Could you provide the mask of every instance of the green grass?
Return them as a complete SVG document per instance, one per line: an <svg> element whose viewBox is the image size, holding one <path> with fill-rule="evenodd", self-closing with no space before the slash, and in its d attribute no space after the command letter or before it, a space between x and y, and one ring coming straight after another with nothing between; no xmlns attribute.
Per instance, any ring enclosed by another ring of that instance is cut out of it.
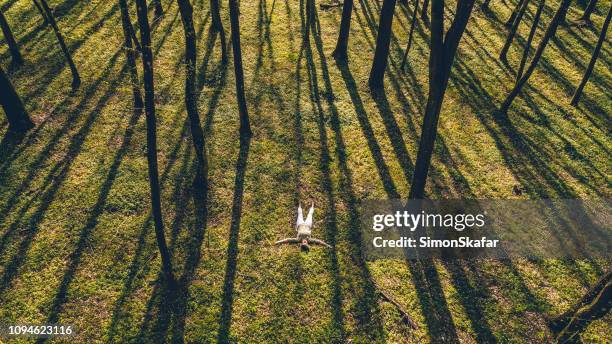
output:
<svg viewBox="0 0 612 344"><path fill-rule="evenodd" d="M373 97L367 86L379 8L377 1L357 1L352 23L349 69L340 69L331 57L340 20L340 8L317 12L321 34L302 46L302 16L299 1L241 1L242 41L248 102L254 134L248 149L233 288L231 340L242 342L327 342L332 339L359 342L431 342L443 336L466 342L534 343L551 341L545 318L566 310L609 266L608 261L525 260L448 263L381 260L360 265L351 233L358 230L360 201L407 196L427 94L428 30L419 22L407 73L398 70L409 26L406 7L398 3L384 96ZM40 28L41 19L29 1L2 0L5 11L27 63L10 77L38 126L19 143L0 146L0 322L43 323L51 321L75 325L78 342L130 342L141 336L148 341L184 336L185 342L213 342L219 332L239 146L233 70L221 67L219 43L209 39L208 1L194 2L201 90L199 109L206 132L210 165L209 215L205 233L195 226L192 186L194 157L184 104L183 32L176 1L162 1L167 13L153 28L160 170L166 231L177 275L189 283L188 298L181 312L171 313L159 277L160 266L150 214L144 118L133 117L118 5L113 1L50 1L83 79L80 91L70 93L70 74L50 28ZM593 17L596 29L562 27L521 96L514 103L506 122L491 115L512 86L514 75L496 59L505 37L502 24L511 11L502 1L493 1L491 17L476 9L460 46L444 103L427 192L433 198L517 198L512 189L516 184L524 190L522 198L610 198L610 47L606 44L578 109L567 105L586 67L610 1L602 1ZM336 252L316 249L305 255L294 247L272 248L274 240L292 235L296 203L316 201L315 235L336 243ZM410 332L393 306L375 297L373 283L395 297L421 326ZM587 342L610 343L610 316L592 324L582 338ZM510 65L516 68L521 52L516 43L509 52ZM0 62L5 69L11 58L4 43L0 48ZM557 4L548 3L542 19L548 23ZM523 45L529 29L524 24L518 41ZM573 6L568 16L577 19L581 9ZM224 24L228 29L227 4L223 3ZM5 137L7 122L1 122L0 136Z"/></svg>

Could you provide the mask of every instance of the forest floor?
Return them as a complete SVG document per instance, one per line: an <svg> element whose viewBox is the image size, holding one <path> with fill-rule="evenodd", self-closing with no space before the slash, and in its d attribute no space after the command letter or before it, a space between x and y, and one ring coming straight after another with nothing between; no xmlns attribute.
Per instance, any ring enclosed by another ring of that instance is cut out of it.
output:
<svg viewBox="0 0 612 344"><path fill-rule="evenodd" d="M233 67L221 65L219 40L211 34L208 1L196 0L194 13L198 43L199 110L206 133L210 163L209 211L206 228L197 228L192 187L194 159L184 102L184 36L176 1L162 1L166 14L152 25L159 157L164 218L175 271L181 283L180 307L173 309L159 279L160 263L150 213L144 117L134 115L117 1L50 0L84 82L78 91L70 92L71 76L51 29L44 26L31 1L1 0L27 64L9 75L38 127L17 143L7 136L5 115L0 118L0 313L1 322L73 324L78 342L151 342L182 338L187 342L214 342L231 320L230 339L239 342L431 342L534 343L551 341L546 319L567 309L610 265L608 261L540 260L513 259L451 262L386 259L362 264L353 233L359 230L362 200L407 197L427 93L428 31L419 20L405 73L399 70L413 4L398 3L384 92L373 94L367 86L380 7L379 1L358 0L353 15L348 66L338 66L332 57L342 9L317 10L317 30L304 45L304 14L302 1L241 0L241 23L247 98L254 135L250 142L239 142ZM515 1L492 1L490 14L476 8L460 45L442 112L427 192L431 198L610 198L610 121L612 78L609 45L605 45L578 109L568 103L585 69L611 1L599 2L593 27L561 27L521 96L514 103L506 121L492 114L510 88L528 30L523 24L518 41L509 51L509 67L496 58L506 37L503 25ZM293 247L272 247L275 240L293 235L297 202L316 204L314 235L336 245L333 251L317 248L306 254ZM611 317L592 323L582 337L586 342L612 343ZM395 307L377 297L374 284L396 299L420 325L415 331L406 327ZM550 0L545 7L542 23L548 23L558 3ZM11 60L5 44L1 44L0 61L5 69ZM574 5L567 17L578 18L581 8ZM223 21L228 32L227 4L223 2ZM237 256L228 255L228 247L237 249ZM533 3L526 14L530 19L535 10ZM512 192L516 185L523 195Z"/></svg>

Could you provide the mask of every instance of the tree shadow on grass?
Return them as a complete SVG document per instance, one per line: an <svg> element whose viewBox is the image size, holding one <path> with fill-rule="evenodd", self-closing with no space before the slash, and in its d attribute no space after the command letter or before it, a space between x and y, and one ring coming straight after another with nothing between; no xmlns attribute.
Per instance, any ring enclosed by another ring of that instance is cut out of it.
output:
<svg viewBox="0 0 612 344"><path fill-rule="evenodd" d="M270 26L276 2L274 0L269 14L267 8L267 0L259 0L258 7L258 17L257 21L258 37L258 48L255 71L256 74L264 63L263 56L264 45L267 46L268 54L268 60L274 67L274 59L273 46L272 44Z"/></svg>
<svg viewBox="0 0 612 344"><path fill-rule="evenodd" d="M117 151L105 180L100 189L96 203L89 212L89 216L80 232L80 236L75 249L69 257L69 263L58 289L51 306L49 314L47 319L47 323L53 324L58 322L60 314L67 299L67 294L71 283L74 278L91 233L97 226L99 217L104 213L104 207L113 184L117 176L120 165L124 157L127 153L133 136L136 124L142 113L142 110L135 110L129 120L127 128L125 132L123 141L120 147ZM49 338L41 338L38 343L46 342Z"/></svg>
<svg viewBox="0 0 612 344"><path fill-rule="evenodd" d="M38 226L41 222L54 199L58 191L68 174L70 167L82 149L82 145L91 129L101 110L114 93L115 88L127 70L125 65L120 72L118 78L110 82L108 89L99 99L97 103L87 116L81 128L73 136L65 157L52 168L45 178L43 183L44 187L39 191L41 195L39 199L41 204L25 224L23 218L37 197L34 197L23 206L16 218L3 235L0 247L0 251L4 252L4 248L8 243L9 237L19 228L26 228L23 232L24 237L18 245L18 251L7 264L0 282L0 295L10 286L13 278L17 276L19 268L26 258L28 250L38 230ZM61 130L68 132L73 122L71 121ZM40 154L41 159L45 158L46 154ZM32 180L26 180L27 186ZM18 189L24 191L28 187ZM114 64L110 64L109 71ZM9 209L13 206L9 202ZM74 119L79 116L77 112ZM30 172L33 178L34 172ZM14 197L18 197L19 193Z"/></svg>
<svg viewBox="0 0 612 344"><path fill-rule="evenodd" d="M194 229L187 246L187 254L184 265L182 275L179 281L179 291L172 331L172 343L180 343L184 342L185 325L185 320L188 312L189 288L196 274L196 270L201 258L200 248L206 232L207 208L207 190L204 190L199 186L206 183L199 174L194 181L193 191L193 197L195 213L195 218Z"/></svg>
<svg viewBox="0 0 612 344"><path fill-rule="evenodd" d="M329 151L325 116L320 97L317 73L312 54L310 43L310 29L315 26L315 8L313 0L300 0L300 14L302 25L303 42L302 47L306 61L309 88L312 110L318 117L318 129L321 152L319 159L321 174L321 186L327 197L327 211L325 215L326 240L332 247L329 257L330 270L332 275L332 293L331 297L332 311L332 317L330 342L345 342L346 333L342 308L343 300L340 271L336 247L338 234L337 222L336 203L331 176L330 155ZM316 30L312 30L316 37Z"/></svg>
<svg viewBox="0 0 612 344"><path fill-rule="evenodd" d="M176 342L184 342L184 327L187 314L187 303L189 299L189 289L201 257L200 249L205 233L208 210L206 206L210 189L206 194L200 193L202 180L200 176L195 175L193 188L185 186L176 189L172 198L177 210L171 226L172 230L170 245L171 252L175 251L177 237L180 230L184 225L183 220L187 215L186 210L188 198L193 198L195 217L195 223L186 246L184 267L178 285L178 290L168 291L159 278L147 306L144 319L141 324L139 338L146 340L156 340L165 341L169 328L171 332L171 341ZM226 83L227 65L222 64L213 76L207 76L207 70L214 46L215 38L215 32L209 30L205 53L197 74L197 89L199 93L207 85L217 83L209 100L203 128L204 134L207 139L211 137L213 119L217 105ZM191 154L191 147L189 147L183 166L177 177L184 182L184 175L190 175L185 168ZM210 12L201 24L198 33L199 37L210 16ZM186 136L186 121L179 142ZM176 185L182 184L177 180Z"/></svg>
<svg viewBox="0 0 612 344"><path fill-rule="evenodd" d="M12 6L13 5L18 1L16 0L8 0L2 5L1 10L3 12L7 12Z"/></svg>
<svg viewBox="0 0 612 344"><path fill-rule="evenodd" d="M65 122L69 124L57 131L42 152L37 158L30 169L29 176L23 180L29 183L38 169L34 167L43 162L50 155L48 154L59 141L59 139L67 133L67 129L73 124L80 114L80 109L84 107L95 94L98 90L100 85L107 79L110 74L112 65L115 63L121 54L122 50L118 49L109 59L108 66L96 81L88 87L82 92L72 94L64 99L53 108L56 109L62 109L71 103L75 96L81 96L81 101L73 108L75 109ZM24 141L4 160L0 164L0 172L6 170L23 150L36 140L45 127L53 118L54 113L59 111L54 110L50 114L29 133ZM56 58L53 65L47 69L45 73L37 78L46 81L39 86L31 89L26 93L21 96L24 102L29 103L45 91L46 87L60 74L60 70L64 68L65 62ZM69 50L75 51L92 36L105 21L114 14L115 6L113 9L87 31L83 39L70 42ZM158 53L168 36L178 17L178 10L173 19L167 26L163 34L156 43L155 53ZM47 51L53 48L54 41L48 45ZM47 66L49 61L45 60ZM4 211L0 209L0 214Z"/></svg>
<svg viewBox="0 0 612 344"><path fill-rule="evenodd" d="M348 214L348 229L349 256L352 262L346 266L352 266L351 273L347 278L352 279L356 300L355 308L352 310L357 322L356 332L372 340L384 340L384 334L377 300L376 287L365 262L361 250L361 227L357 196L353 189L353 178L348 164L347 149L342 133L341 127L340 114L335 104L335 97L321 37L317 31L311 30L320 65L323 87L323 92L320 91L317 71L310 44L304 45L311 95L315 112L318 116L319 139L321 148L320 167L322 173L321 184L327 195L328 207L327 221L328 225L327 237L334 250L331 256L331 269L334 280L332 301L334 305L334 325L340 341L345 339L344 318L342 311L342 299L341 278L339 268L339 258L336 253L339 231L338 224L337 203L341 202L347 206ZM332 159L330 154L327 133L327 126L328 122L334 135L335 149L335 155L340 169L338 199L336 197L331 176L331 163ZM312 11L316 24L318 22L317 11L314 7ZM328 119L322 104L323 100L327 105Z"/></svg>
<svg viewBox="0 0 612 344"><path fill-rule="evenodd" d="M14 131L6 130L5 134L0 142L0 161L6 161L5 159L13 153L14 151L20 144L24 139L26 137L27 133L18 132Z"/></svg>
<svg viewBox="0 0 612 344"><path fill-rule="evenodd" d="M219 323L220 324L217 340L220 343L228 343L230 339L230 332L232 317L232 312L234 293L234 283L236 275L238 252L238 242L239 238L240 222L242 214L242 208L245 178L251 138L240 138L240 145L239 154L236 166L236 171L234 187L234 192L232 208L232 213L227 254L227 261L225 273L221 311Z"/></svg>
<svg viewBox="0 0 612 344"><path fill-rule="evenodd" d="M128 301L131 295L138 286L137 284L139 276L146 276L146 272L149 266L147 263L156 253L154 246L146 247L146 237L152 225L152 218L149 214L141 229L139 234L137 247L126 277L121 294L115 303L112 317L108 332L108 339L107 343L113 343L115 337L120 331L120 326L129 326L129 324L124 324L127 316L122 315L124 306ZM169 154L167 163L160 176L160 184L162 193L165 188L167 179L168 179L173 168L187 136L188 130L188 122L187 118L183 123L177 143ZM181 171L185 170L188 160L184 160L181 167ZM181 189L178 185L176 189ZM175 190L175 194L180 193Z"/></svg>
<svg viewBox="0 0 612 344"><path fill-rule="evenodd" d="M496 106L492 97L483 87L467 64L459 59L455 65L456 67L452 79L461 98L467 100L466 104L472 108L474 113L495 141L508 167L516 178L526 190L527 193L535 197L552 198L576 198L576 191L556 174L549 166L550 161L541 150L541 144L536 144L517 129L508 117L495 115ZM541 310L550 308L546 301L533 295L510 260L501 260L519 279L522 291L530 301L537 309ZM573 260L568 267L580 275L581 270ZM534 112L543 116L544 112L533 102ZM582 281L586 281L586 276L581 276Z"/></svg>
<svg viewBox="0 0 612 344"><path fill-rule="evenodd" d="M432 260L423 260L421 261L409 261L408 263L423 311L425 315L429 333L433 340L448 342L458 342L459 340L442 288L438 274ZM356 111L357 117L375 162L385 190L391 199L398 199L402 197L395 186L379 147L355 82L350 70L346 64L337 64L339 68ZM404 142L384 92L378 92L373 95L394 148L395 153L403 168L406 179L410 180L412 169L409 155L406 150ZM470 299L464 302L476 311L467 313L477 334L477 339L483 342L496 342L489 326L482 316L476 300ZM404 107L409 109L407 101L399 87L399 83L395 76L389 75L400 99L405 103ZM465 297L474 293L474 288L468 283L459 284L460 294ZM455 166L453 176L459 175L460 184L466 186L462 189L469 189L469 184ZM450 162L450 154L446 145L442 142L442 155ZM466 281L465 275L455 274L463 277L462 282ZM416 95L420 100L424 97Z"/></svg>

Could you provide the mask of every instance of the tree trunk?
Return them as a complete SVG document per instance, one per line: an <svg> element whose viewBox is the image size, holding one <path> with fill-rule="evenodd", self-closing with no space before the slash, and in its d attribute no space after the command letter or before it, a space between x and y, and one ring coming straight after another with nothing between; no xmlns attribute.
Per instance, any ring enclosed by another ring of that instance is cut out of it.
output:
<svg viewBox="0 0 612 344"><path fill-rule="evenodd" d="M122 25L124 36L124 48L126 52L126 57L131 79L134 103L135 110L139 112L142 111L143 106L143 102L140 90L139 84L138 71L136 65L136 56L135 51L132 45L133 37L132 39L133 30L130 16L126 0L119 0L119 2L121 13Z"/></svg>
<svg viewBox="0 0 612 344"><path fill-rule="evenodd" d="M524 69L530 50L533 39L538 26L541 15L545 2L545 0L540 0L539 5L533 19L530 31L521 60L520 65L517 72L516 78L516 82L519 81L523 73Z"/></svg>
<svg viewBox="0 0 612 344"><path fill-rule="evenodd" d="M458 48L459 42L464 32L474 5L474 0L458 1L454 18L445 36L444 33L444 0L432 0L431 13L431 38L429 68L429 91L415 167L408 199L423 199L426 181L437 132L437 125L453 62Z"/></svg>
<svg viewBox="0 0 612 344"><path fill-rule="evenodd" d="M481 5L480 8L483 10L487 10L489 9L489 5L491 0L484 0Z"/></svg>
<svg viewBox="0 0 612 344"><path fill-rule="evenodd" d="M410 50L412 42L414 30L416 23L417 13L419 9L419 0L415 0L415 8L414 8L412 17L407 46L402 61L400 69L403 70L405 67L407 60L408 54Z"/></svg>
<svg viewBox="0 0 612 344"><path fill-rule="evenodd" d="M9 127L9 131L21 132L25 132L35 126L34 125L27 113L21 100L7 76L0 66L0 95L0 103L8 119Z"/></svg>
<svg viewBox="0 0 612 344"><path fill-rule="evenodd" d="M392 32L392 22L396 1L397 0L384 0L382 6L379 22L375 53L369 79L369 86L374 89L379 89L383 87L384 75L386 69L389 52L389 48Z"/></svg>
<svg viewBox="0 0 612 344"><path fill-rule="evenodd" d="M237 100L240 117L240 131L241 137L247 138L252 136L252 132L250 126L249 118L244 89L244 76L242 62L242 58L240 38L239 11L237 0L229 0L229 7L231 27L231 34L234 63Z"/></svg>
<svg viewBox="0 0 612 344"><path fill-rule="evenodd" d="M126 2L125 8L127 12L127 17L129 20L128 24L127 22L126 24L129 31L129 34L135 47L137 51L141 53L142 49L138 39L133 25L132 26L131 18L129 14L129 8Z"/></svg>
<svg viewBox="0 0 612 344"><path fill-rule="evenodd" d="M220 9L219 0L211 0L210 2L212 18L212 27L214 31L219 33L221 42L221 49L222 63L226 64L228 59L227 54L227 47L225 31L222 22L220 13Z"/></svg>
<svg viewBox="0 0 612 344"><path fill-rule="evenodd" d="M331 55L338 61L346 61L348 57L348 41L350 32L350 28L353 5L353 0L344 0L339 34L336 46L334 51Z"/></svg>
<svg viewBox="0 0 612 344"><path fill-rule="evenodd" d="M155 8L154 14L156 18L163 16L164 13L162 5L160 0L152 0Z"/></svg>
<svg viewBox="0 0 612 344"><path fill-rule="evenodd" d="M23 59L20 52L17 44L12 33L9 25L1 9L0 12L0 26L2 30L4 36L9 48L11 55L13 64L18 66L23 64Z"/></svg>
<svg viewBox="0 0 612 344"><path fill-rule="evenodd" d="M609 26L612 13L612 6L609 10L600 34L598 42L593 52L591 59L583 77L574 94L571 101L571 105L577 106L581 96L584 88L590 77L592 73L602 47L603 43L605 40L607 32Z"/></svg>
<svg viewBox="0 0 612 344"><path fill-rule="evenodd" d="M429 0L424 0L421 14L421 19L422 19L424 23L428 23L428 12Z"/></svg>
<svg viewBox="0 0 612 344"><path fill-rule="evenodd" d="M597 0L590 0L583 13L579 20L588 23L592 22L590 18L595 9L597 2Z"/></svg>
<svg viewBox="0 0 612 344"><path fill-rule="evenodd" d="M147 154L149 178L151 195L151 201L152 211L157 242L162 262L162 269L168 285L171 289L175 286L175 282L170 254L165 239L163 218L162 217L157 156L156 129L155 104L153 62L153 57L151 47L151 43L150 30L148 18L147 7L145 0L136 0L138 20L139 24L142 48L143 75L144 83L146 124L147 126Z"/></svg>
<svg viewBox="0 0 612 344"><path fill-rule="evenodd" d="M190 123L191 132L198 162L198 177L202 179L197 182L202 182L203 194L206 196L208 175L208 164L206 152L206 145L200 121L197 104L198 95L196 89L196 63L197 53L196 36L193 21L193 7L188 0L177 0L183 24L185 39L186 76L185 83L185 98L186 108Z"/></svg>
<svg viewBox="0 0 612 344"><path fill-rule="evenodd" d="M521 21L528 6L530 0L524 0L516 16L511 28L504 45L500 53L500 59L503 61L507 61L507 53L512 43L517 31Z"/></svg>
<svg viewBox="0 0 612 344"><path fill-rule="evenodd" d="M551 21L538 47L530 64L525 73L516 84L512 91L509 94L500 107L500 114L506 114L511 104L526 83L536 67L549 41L555 34L560 22L565 16L572 0L562 0L562 1L559 7Z"/></svg>
<svg viewBox="0 0 612 344"><path fill-rule="evenodd" d="M557 336L556 343L579 343L579 337L581 332L593 321L603 317L609 312L612 305L612 273L608 272L591 288L585 294L581 299L566 312L554 319L551 323L551 328Z"/></svg>
<svg viewBox="0 0 612 344"><path fill-rule="evenodd" d="M512 12L510 17L508 19L504 24L505 27L511 27L515 20L517 15L525 0L519 0Z"/></svg>
<svg viewBox="0 0 612 344"><path fill-rule="evenodd" d="M70 53L65 43L64 39L52 13L50 9L45 0L40 0L40 3L44 11L49 22L53 29L62 51L65 57L71 71L73 79L72 82L72 89L75 90L79 88L81 82L79 74L77 69L73 61Z"/></svg>
<svg viewBox="0 0 612 344"><path fill-rule="evenodd" d="M39 13L43 19L43 26L49 25L48 24L48 20L44 12L44 11L41 6L38 2L37 0L33 0L33 2Z"/></svg>

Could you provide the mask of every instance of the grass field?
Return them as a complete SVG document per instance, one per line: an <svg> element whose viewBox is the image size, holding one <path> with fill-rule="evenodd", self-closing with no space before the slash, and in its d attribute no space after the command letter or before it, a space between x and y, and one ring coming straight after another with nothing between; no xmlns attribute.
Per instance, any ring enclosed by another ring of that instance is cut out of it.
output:
<svg viewBox="0 0 612 344"><path fill-rule="evenodd" d="M75 325L77 342L159 342L180 339L192 343L214 342L229 322L220 320L223 309L231 311L231 341L259 343L280 342L389 342L538 343L552 340L545 319L566 310L610 266L609 261L535 260L491 260L458 262L382 260L361 264L353 233L359 230L362 200L407 197L427 95L428 29L419 21L406 72L399 71L413 4L397 3L385 91L374 95L367 86L380 4L373 0L355 1L347 67L337 66L332 57L342 9L317 10L318 30L305 45L303 0L241 0L241 23L247 97L254 137L240 146L233 68L221 66L219 40L210 35L208 1L194 0L198 53L199 108L207 138L210 167L209 217L204 231L196 226L192 185L195 158L184 104L184 38L176 1L161 1L167 13L152 25L158 140L163 212L175 271L183 286L179 310L170 308L167 294L159 280L160 264L150 212L144 117L134 116L117 1L50 0L84 83L78 91L70 92L71 76L51 29L45 26L31 1L0 0L27 64L9 74L37 126L18 143L10 141L5 116L0 117L0 289L0 321L7 323L59 323ZM563 27L552 41L531 80L504 120L492 115L511 87L529 27L521 25L519 41L509 51L510 68L496 58L506 37L503 25L515 1L493 1L490 15L475 9L461 43L444 104L426 193L432 198L609 198L611 194L610 163L610 120L612 79L609 43L605 45L578 109L568 104L588 62L610 2L601 0L593 17L595 28ZM306 255L294 247L272 247L275 240L293 235L296 204L315 202L315 235L335 244L336 250L315 249ZM610 315L593 323L583 335L584 342L611 343ZM377 297L374 284L392 296L414 317L420 328L411 331L402 321L395 307ZM11 59L4 41L0 46L0 62L6 71ZM547 24L558 2L548 1L542 18ZM582 7L573 4L568 17L578 18ZM228 31L227 2L222 1L223 21ZM513 192L515 185L523 191L520 197Z"/></svg>

